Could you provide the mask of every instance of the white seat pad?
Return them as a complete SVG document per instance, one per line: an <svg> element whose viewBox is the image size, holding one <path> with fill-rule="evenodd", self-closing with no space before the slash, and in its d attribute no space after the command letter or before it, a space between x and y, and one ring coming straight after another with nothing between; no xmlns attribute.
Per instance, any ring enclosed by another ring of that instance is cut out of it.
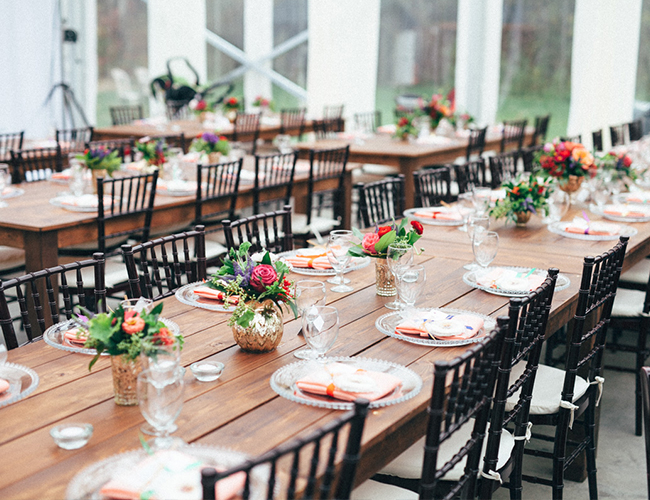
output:
<svg viewBox="0 0 650 500"><path fill-rule="evenodd" d="M371 480L367 480L352 491L351 500L416 500L420 497L418 494L409 490L392 485L385 484Z"/></svg>
<svg viewBox="0 0 650 500"><path fill-rule="evenodd" d="M424 448L426 436L422 438L404 452L380 471L380 473L409 479L419 479L421 475L424 456ZM441 466L450 460L471 437L474 422L472 419L442 444L438 457L437 464ZM504 429L501 436L497 466L497 471L505 466L511 455L515 442L513 437L508 431ZM464 471L466 458L458 463L455 467L444 476L444 480L455 481L460 479ZM487 446L487 437L483 444L481 455L481 465Z"/></svg>
<svg viewBox="0 0 650 500"><path fill-rule="evenodd" d="M109 289L117 285L128 281L128 274L124 263L121 256L109 257L105 262L105 288ZM87 267L82 269L82 278L85 288L90 289L95 288L94 267ZM70 288L76 287L76 271L70 271L65 274Z"/></svg>
<svg viewBox="0 0 650 500"><path fill-rule="evenodd" d="M638 290L624 289L619 287L617 290L616 295L611 314L612 317L637 317L642 314L645 297L645 292Z"/></svg>
<svg viewBox="0 0 650 500"><path fill-rule="evenodd" d="M322 217L312 217L309 227L307 227L307 214L292 214L292 230L293 234L307 234L316 231L322 234L329 233L330 230L340 224L338 220Z"/></svg>
<svg viewBox="0 0 650 500"><path fill-rule="evenodd" d="M621 282L624 282L640 284L646 284L650 275L650 259L643 259L642 261L636 264L626 272L621 274L620 279Z"/></svg>
<svg viewBox="0 0 650 500"><path fill-rule="evenodd" d="M530 414L545 415L556 413L560 410L561 393L564 381L565 371L560 369L540 364L537 371L533 391L530 410ZM574 402L584 395L590 385L584 378L577 376L575 384L573 402ZM516 380L524 371L526 367L526 363L520 362L512 370L510 381ZM517 403L520 391L518 391L506 401L506 411L511 411Z"/></svg>

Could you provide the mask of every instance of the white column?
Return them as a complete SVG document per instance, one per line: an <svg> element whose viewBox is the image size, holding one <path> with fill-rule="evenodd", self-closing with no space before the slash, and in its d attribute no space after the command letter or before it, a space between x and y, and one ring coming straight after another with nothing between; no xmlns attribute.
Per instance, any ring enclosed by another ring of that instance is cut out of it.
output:
<svg viewBox="0 0 650 500"><path fill-rule="evenodd" d="M576 0L574 23L571 76L571 100L567 135L582 134L587 145L591 145L591 131L605 128L604 141L609 144L609 126L631 121L633 116L642 4L642 0Z"/></svg>
<svg viewBox="0 0 650 500"><path fill-rule="evenodd" d="M186 57L199 74L201 84L207 83L205 25L206 27L206 13L205 0L184 0L180 2L176 0L147 0L148 28L148 64L150 79L167 73L166 63L168 59L179 56ZM194 77L191 72L185 70L184 63L172 63L172 70L174 74L183 77L194 84Z"/></svg>
<svg viewBox="0 0 650 500"><path fill-rule="evenodd" d="M273 0L244 0L244 51L251 60L255 61L273 51ZM260 96L270 99L272 98L272 84L268 77L254 70L248 70L244 77L244 96L248 110L252 110L252 104L256 97ZM271 60L261 64L271 70Z"/></svg>
<svg viewBox="0 0 650 500"><path fill-rule="evenodd" d="M467 112L474 116L479 124L494 124L498 107L501 51L503 0L459 0L458 7L456 50L455 85L456 109Z"/></svg>
<svg viewBox="0 0 650 500"><path fill-rule="evenodd" d="M307 82L309 115L321 117L324 105L345 104L345 116L350 117L355 113L373 111L375 107L379 32L380 0L357 0L353 1L327 0L309 0L309 12L308 73Z"/></svg>

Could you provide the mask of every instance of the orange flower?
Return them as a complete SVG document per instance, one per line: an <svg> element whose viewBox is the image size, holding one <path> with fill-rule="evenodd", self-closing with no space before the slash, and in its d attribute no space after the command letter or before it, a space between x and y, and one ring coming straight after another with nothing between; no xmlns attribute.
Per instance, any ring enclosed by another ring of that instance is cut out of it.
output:
<svg viewBox="0 0 650 500"><path fill-rule="evenodd" d="M575 161L580 163L584 167L588 167L594 163L594 158L582 145L578 145L581 147L577 147L572 150L572 157Z"/></svg>
<svg viewBox="0 0 650 500"><path fill-rule="evenodd" d="M144 329L145 325L145 321L141 317L136 314L127 319L125 313L125 320L122 324L122 330L127 334L132 335L140 332Z"/></svg>

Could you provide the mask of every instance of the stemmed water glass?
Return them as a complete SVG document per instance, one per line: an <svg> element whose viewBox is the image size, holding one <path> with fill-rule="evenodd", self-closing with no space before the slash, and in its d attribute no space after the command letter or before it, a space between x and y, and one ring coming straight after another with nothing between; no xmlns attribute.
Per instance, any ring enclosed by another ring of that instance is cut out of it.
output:
<svg viewBox="0 0 650 500"><path fill-rule="evenodd" d="M169 436L178 428L174 423L182 410L185 368L177 367L172 374L163 376L156 370L144 370L138 375L137 386L138 403L141 413L153 429L153 433L156 437L153 441L153 448L158 449L170 448L178 440Z"/></svg>
<svg viewBox="0 0 650 500"><path fill-rule="evenodd" d="M406 268L402 275L398 285L399 292L401 300L405 303L405 309L414 307L416 302L420 295L426 278L426 272L423 265L411 265Z"/></svg>
<svg viewBox="0 0 650 500"><path fill-rule="evenodd" d="M331 347L337 338L339 330L339 318L337 308L330 306L312 306L303 313L303 333L306 341L309 346L316 355L315 359L321 359Z"/></svg>
<svg viewBox="0 0 650 500"><path fill-rule="evenodd" d="M390 270L395 277L398 294L397 299L384 305L387 309L398 310L402 308L402 304L400 301L399 289L400 290L399 284L401 277L406 269L413 263L414 254L414 250L413 246L406 243L394 243L389 245L387 251L387 263Z"/></svg>
<svg viewBox="0 0 650 500"><path fill-rule="evenodd" d="M299 313L304 317L306 311L313 306L324 306L326 302L326 288L323 282L315 280L301 280L296 283L296 290L295 294L296 306ZM311 359L316 357L316 353L308 346L300 349L294 352L294 356L300 359Z"/></svg>
<svg viewBox="0 0 650 500"><path fill-rule="evenodd" d="M352 231L344 230L337 230L330 233L327 245L327 256L330 263L336 274L336 281L332 280L327 281L338 285L330 289L333 292L343 293L353 291L353 287L345 285L351 281L344 279L343 274L349 263L351 258L347 251L353 246L353 235Z"/></svg>
<svg viewBox="0 0 650 500"><path fill-rule="evenodd" d="M474 235L478 228L480 230L487 230L489 227L489 216L482 214L474 214L469 216L468 220L467 233L470 240L473 244ZM469 270L475 270L478 266L475 259L472 263L464 265L463 268Z"/></svg>
<svg viewBox="0 0 650 500"><path fill-rule="evenodd" d="M476 262L483 268L486 268L495 258L498 252L499 238L498 234L493 231L480 230L475 232L473 239L473 251Z"/></svg>
<svg viewBox="0 0 650 500"><path fill-rule="evenodd" d="M544 223L552 223L560 221L564 215L568 212L570 203L569 195L560 189L554 189L550 194L548 200L548 215L543 220ZM597 198L600 196L600 191L595 194L591 196ZM602 208L601 203L597 203L601 209ZM604 202L602 204L604 207Z"/></svg>
<svg viewBox="0 0 650 500"><path fill-rule="evenodd" d="M476 212L476 202L474 196L472 192L466 192L458 195L458 200L456 206L458 212L462 218L464 224L458 229L464 232L468 231L467 230L468 217Z"/></svg>

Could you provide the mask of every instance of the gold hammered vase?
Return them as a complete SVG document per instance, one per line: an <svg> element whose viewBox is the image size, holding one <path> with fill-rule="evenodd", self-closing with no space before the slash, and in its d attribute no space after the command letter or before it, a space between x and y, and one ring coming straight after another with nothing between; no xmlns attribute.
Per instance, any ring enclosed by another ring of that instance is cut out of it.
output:
<svg viewBox="0 0 650 500"><path fill-rule="evenodd" d="M580 176L570 175L564 182L560 181L559 188L565 192L570 194L576 192L580 187L585 177Z"/></svg>
<svg viewBox="0 0 650 500"><path fill-rule="evenodd" d="M395 278L389 267L386 259L375 258L376 284L376 291L377 295L386 297L395 296L396 294Z"/></svg>
<svg viewBox="0 0 650 500"><path fill-rule="evenodd" d="M524 212L515 212L516 218L516 226L521 227L525 227L528 221L530 220L532 213L528 211Z"/></svg>
<svg viewBox="0 0 650 500"><path fill-rule="evenodd" d="M242 327L236 324L232 326L232 330L234 339L241 349L250 352L263 353L273 351L279 344L282 338L283 330L283 317L281 311L272 300L267 300L261 303L256 302L251 304L254 309L254 317L247 328Z"/></svg>
<svg viewBox="0 0 650 500"><path fill-rule="evenodd" d="M137 393L137 377L142 370L141 362L139 357L133 360L128 358L124 355L111 356L114 395L115 403L122 406L132 406L138 404Z"/></svg>
<svg viewBox="0 0 650 500"><path fill-rule="evenodd" d="M97 178L99 177L106 178L108 177L108 173L106 169L91 169L92 177L92 189L94 194L97 194Z"/></svg>

